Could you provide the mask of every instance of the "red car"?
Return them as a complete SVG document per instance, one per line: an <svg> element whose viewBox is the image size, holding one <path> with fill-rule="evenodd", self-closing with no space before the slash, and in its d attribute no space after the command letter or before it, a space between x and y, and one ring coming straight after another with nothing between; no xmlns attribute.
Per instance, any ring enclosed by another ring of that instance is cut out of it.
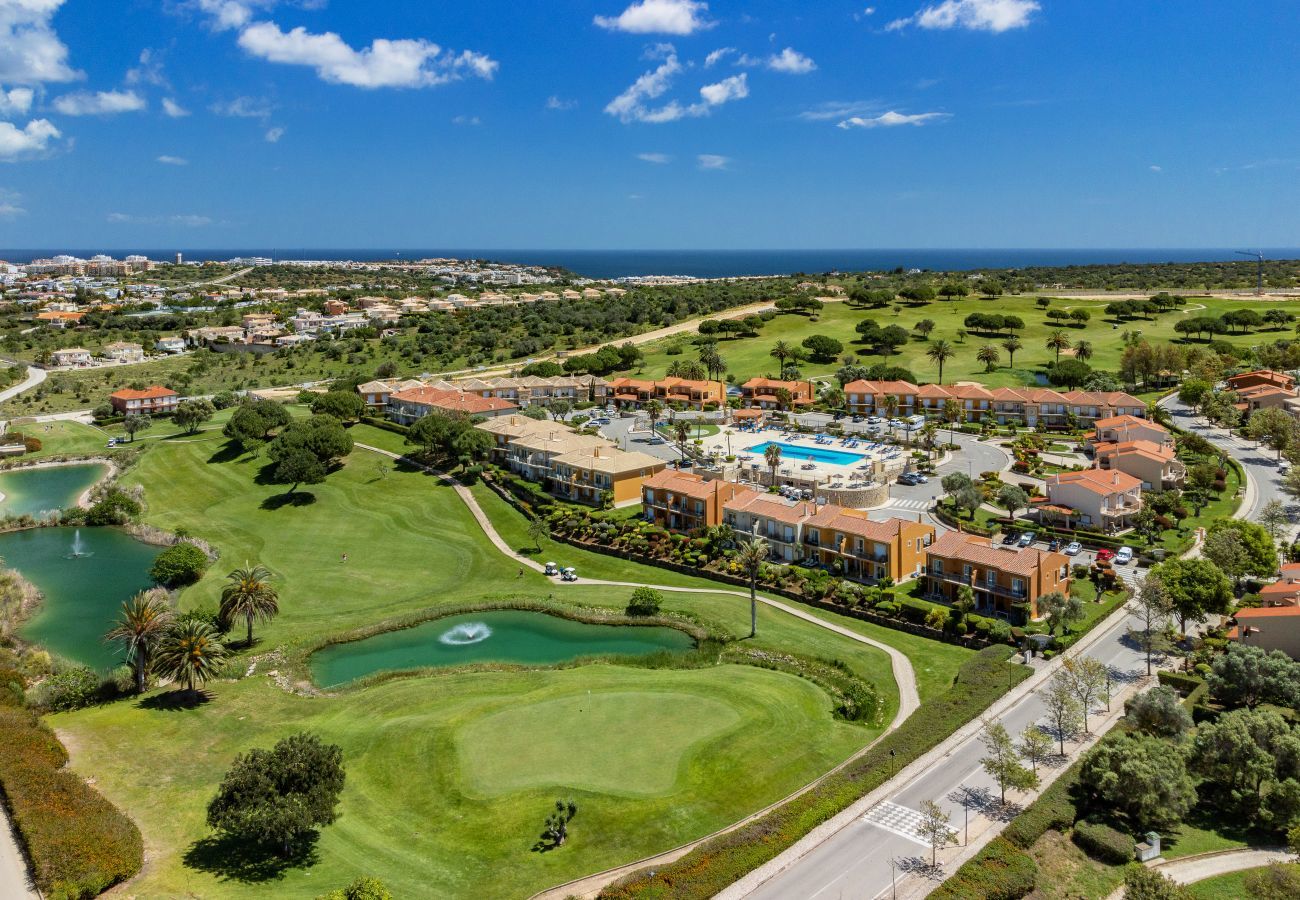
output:
<svg viewBox="0 0 1300 900"><path fill-rule="evenodd" d="M1115 553L1114 551L1106 548L1101 548L1097 550L1095 558L1096 562L1108 562L1114 557Z"/></svg>

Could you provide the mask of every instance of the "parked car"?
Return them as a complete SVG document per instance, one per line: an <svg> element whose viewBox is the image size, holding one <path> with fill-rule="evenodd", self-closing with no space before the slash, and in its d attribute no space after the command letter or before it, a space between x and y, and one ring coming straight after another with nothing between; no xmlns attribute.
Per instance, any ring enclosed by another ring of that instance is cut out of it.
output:
<svg viewBox="0 0 1300 900"><path fill-rule="evenodd" d="M859 415L853 415L851 421L856 424L861 423L864 419Z"/></svg>
<svg viewBox="0 0 1300 900"><path fill-rule="evenodd" d="M871 415L866 418L867 423L873 425L877 425L881 423L881 419L879 416Z"/></svg>
<svg viewBox="0 0 1300 900"><path fill-rule="evenodd" d="M1081 552L1082 547L1079 541L1072 541L1065 547L1064 552L1066 556L1074 556Z"/></svg>
<svg viewBox="0 0 1300 900"><path fill-rule="evenodd" d="M1015 533L1011 531L1007 531L1003 536L1002 543L1005 546L1011 545L1015 543L1017 539L1017 537Z"/></svg>
<svg viewBox="0 0 1300 900"><path fill-rule="evenodd" d="M1054 538L1049 542L1048 549L1051 552L1055 552L1059 550L1061 545L1061 542L1059 538Z"/></svg>
<svg viewBox="0 0 1300 900"><path fill-rule="evenodd" d="M1107 562L1114 558L1115 552L1107 548L1101 548L1097 550L1095 558L1096 562Z"/></svg>
<svg viewBox="0 0 1300 900"><path fill-rule="evenodd" d="M897 483L910 486L920 485L922 476L912 472L904 472L898 476Z"/></svg>
<svg viewBox="0 0 1300 900"><path fill-rule="evenodd" d="M1031 546L1034 541L1036 536L1034 532L1025 531L1021 533L1018 539L1017 544L1019 547L1024 548Z"/></svg>
<svg viewBox="0 0 1300 900"><path fill-rule="evenodd" d="M1122 565L1126 565L1133 561L1134 557L1134 552L1132 548L1127 546L1122 546L1115 555L1114 560L1115 564Z"/></svg>

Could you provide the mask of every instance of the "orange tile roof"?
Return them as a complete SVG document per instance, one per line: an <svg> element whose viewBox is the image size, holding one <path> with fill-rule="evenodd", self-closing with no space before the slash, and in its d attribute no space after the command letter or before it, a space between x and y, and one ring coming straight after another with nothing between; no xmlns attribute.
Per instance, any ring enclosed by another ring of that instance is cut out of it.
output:
<svg viewBox="0 0 1300 900"><path fill-rule="evenodd" d="M1015 574L1028 576L1044 565L1064 564L1066 557L1062 554L1042 551L1036 548L1016 549L995 545L986 538L949 531L933 543L928 550L929 556L957 560ZM1054 557L1059 557L1061 562L1057 563Z"/></svg>
<svg viewBox="0 0 1300 900"><path fill-rule="evenodd" d="M142 390L126 388L112 393L109 397L123 400L142 399L159 399L178 396L176 392L159 385L154 385Z"/></svg>
<svg viewBox="0 0 1300 900"><path fill-rule="evenodd" d="M869 539L886 542L897 536L904 524L912 524L896 518L880 521L871 520L866 513L858 510L848 509L832 504L826 504L806 523L811 526L833 529Z"/></svg>
<svg viewBox="0 0 1300 900"><path fill-rule="evenodd" d="M1103 495L1125 492L1142 486L1141 480L1129 474L1116 470L1087 469L1081 471L1060 473L1049 477L1046 482L1048 486L1059 484L1076 484L1090 491Z"/></svg>
<svg viewBox="0 0 1300 900"><path fill-rule="evenodd" d="M798 524L810 518L814 513L814 505L809 501L801 501L791 504L779 498L779 496L751 490L724 503L724 509L731 511L742 511L758 516L789 524Z"/></svg>
<svg viewBox="0 0 1300 900"><path fill-rule="evenodd" d="M1173 461L1176 457L1176 450L1171 445L1160 445L1146 439L1139 439L1115 443L1111 442L1100 444L1096 450L1097 459L1120 456L1137 455L1163 462Z"/></svg>
<svg viewBox="0 0 1300 900"><path fill-rule="evenodd" d="M485 397L454 390L447 390L428 387L420 387L393 393L390 397L390 402L409 402L421 405L425 405L448 411L457 411L473 415L488 412L517 408L515 404L501 398Z"/></svg>
<svg viewBox="0 0 1300 900"><path fill-rule="evenodd" d="M1242 609L1235 612L1232 618L1241 619L1247 619L1300 616L1300 606L1283 606L1281 607L1266 607Z"/></svg>

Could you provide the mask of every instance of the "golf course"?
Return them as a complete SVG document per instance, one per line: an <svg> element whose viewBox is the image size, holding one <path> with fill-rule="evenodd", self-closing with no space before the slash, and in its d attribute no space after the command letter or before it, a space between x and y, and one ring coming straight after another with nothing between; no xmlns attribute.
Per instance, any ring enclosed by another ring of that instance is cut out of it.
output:
<svg viewBox="0 0 1300 900"><path fill-rule="evenodd" d="M181 610L215 610L226 572L247 562L270 568L280 596L280 615L257 627L255 646L240 651L199 705L168 703L169 689L48 718L70 751L70 765L138 824L145 839L145 867L125 889L131 896L312 897L364 874L383 879L397 896L521 896L702 837L790 794L870 743L896 715L900 696L885 652L777 609L760 605L756 637L735 642L743 651L835 661L854 676L875 684L882 714L869 725L836 718L832 698L816 681L754 665L667 665L633 659L538 667L487 666L375 676L325 691L312 685L306 660L312 651L345 634L407 624L468 606L542 603L621 614L632 589L578 583L561 588L495 549L456 492L436 477L358 446L339 469L286 503L283 486L264 483L265 459L233 451L216 430L152 441L122 485L143 488L147 523L208 540L222 556L179 600ZM304 730L342 747L346 779L338 819L308 848L289 857L266 856L217 837L205 824L206 805L236 755ZM511 548L578 568L579 577L705 589L703 593L663 592L663 612L711 633L735 638L749 634L749 603L708 581L530 538L523 516L479 483L472 493ZM900 649L912 663L922 701L946 689L970 651L830 614L818 617ZM566 845L549 853L534 850L546 814L561 797L579 805ZM358 444L402 449L400 437L359 424L351 430Z"/></svg>

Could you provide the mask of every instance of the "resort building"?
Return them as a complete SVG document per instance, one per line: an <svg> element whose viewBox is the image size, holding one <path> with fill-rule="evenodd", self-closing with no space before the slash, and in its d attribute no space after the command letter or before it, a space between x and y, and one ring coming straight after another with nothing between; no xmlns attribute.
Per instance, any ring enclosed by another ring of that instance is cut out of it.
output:
<svg viewBox="0 0 1300 900"><path fill-rule="evenodd" d="M94 361L89 350L79 348L67 348L53 351L50 355L52 365L57 367L68 366L89 366Z"/></svg>
<svg viewBox="0 0 1300 900"><path fill-rule="evenodd" d="M1101 528L1108 533L1125 529L1132 526L1132 518L1142 506L1141 492L1143 483L1135 476L1116 470L1089 469L1049 476L1046 480L1047 503L1039 508L1040 514L1049 519L1065 519L1068 526L1087 525Z"/></svg>
<svg viewBox="0 0 1300 900"><path fill-rule="evenodd" d="M1146 404L1125 392L1060 392L1046 388L1005 388L989 389L974 383L917 386L904 381L874 381L858 380L844 386L847 407L852 414L903 417L919 413L938 418L944 417L950 399L956 401L963 421L980 423L990 419L1001 425L1018 423L1028 427L1066 428L1074 421L1088 423L1119 415L1146 417Z"/></svg>
<svg viewBox="0 0 1300 900"><path fill-rule="evenodd" d="M707 404L723 405L725 401L725 390L723 382L686 379L671 377L656 381L621 377L609 382L610 397L617 405L639 408L653 398L666 405L676 404L701 409Z"/></svg>
<svg viewBox="0 0 1300 900"><path fill-rule="evenodd" d="M1292 606L1265 608L1251 608L1238 610L1233 616L1237 626L1229 631L1228 637L1241 643L1259 647L1268 651L1279 650L1294 659L1300 660L1300 607Z"/></svg>
<svg viewBox="0 0 1300 900"><path fill-rule="evenodd" d="M1270 385L1258 385L1251 387L1245 388L1237 392L1239 399L1235 406L1247 418L1256 411L1263 409L1287 409L1289 401L1296 399L1296 392L1292 389L1288 389Z"/></svg>
<svg viewBox="0 0 1300 900"><path fill-rule="evenodd" d="M79 323L86 313L80 311L48 310L37 313L35 318L38 323L49 327L62 329Z"/></svg>
<svg viewBox="0 0 1300 900"><path fill-rule="evenodd" d="M1129 415L1121 415L1098 420L1094 423L1094 431L1084 436L1091 448L1096 449L1108 443L1119 443L1131 441L1145 441L1173 449L1175 440L1172 435L1165 427L1154 421Z"/></svg>
<svg viewBox="0 0 1300 900"><path fill-rule="evenodd" d="M123 363L142 362L145 356L143 348L140 344L129 342L114 342L105 345L101 351L104 358Z"/></svg>
<svg viewBox="0 0 1300 900"><path fill-rule="evenodd" d="M603 446L595 446L555 456L552 461L551 491L563 500L591 505L601 505L607 496L615 507L635 504L641 500L644 480L665 469L665 461L641 452L625 452L604 442Z"/></svg>
<svg viewBox="0 0 1300 900"><path fill-rule="evenodd" d="M1232 376L1226 379L1227 389L1239 393L1249 389L1263 386L1279 388L1294 394L1295 390L1295 379L1287 374L1265 369L1247 372Z"/></svg>
<svg viewBox="0 0 1300 900"><path fill-rule="evenodd" d="M587 402L604 403L608 394L608 383L603 379L588 375L574 376L471 379L456 381L441 380L423 381L412 379L379 379L360 385L357 389L370 408L381 408L387 405L388 399L394 392L423 387L439 390L460 392L488 399L506 400L520 408L536 405L548 405L555 400L564 400L572 403Z"/></svg>
<svg viewBox="0 0 1300 900"><path fill-rule="evenodd" d="M770 546L770 558L785 563L800 562L808 556L804 546L804 528L818 511L817 505L810 501L786 501L778 495L751 490L740 494L725 502L723 519L739 536L757 536L766 539Z"/></svg>
<svg viewBox="0 0 1300 900"><path fill-rule="evenodd" d="M816 395L815 387L811 381L786 381L755 377L741 385L742 405L764 409L780 409L785 406L795 409L815 403ZM782 403L780 391L786 392L787 398L786 403Z"/></svg>
<svg viewBox="0 0 1300 900"><path fill-rule="evenodd" d="M871 520L865 512L826 504L805 524L804 533L808 555L814 557L831 572L856 581L874 583L887 578L898 584L918 576L924 571L927 550L935 540L935 528L929 525L892 518L883 522Z"/></svg>
<svg viewBox="0 0 1300 900"><path fill-rule="evenodd" d="M1182 487L1186 478L1186 466L1176 458L1172 441L1168 444L1158 444L1148 440L1129 440L1116 443L1107 443L1099 446L1095 452L1096 468L1103 471L1113 470L1125 473L1139 479L1143 490L1158 490Z"/></svg>
<svg viewBox="0 0 1300 900"><path fill-rule="evenodd" d="M389 397L386 408L387 417L396 423L409 425L434 412L459 413L471 416L492 417L510 413L518 408L507 401L491 398L484 398L454 390L442 390L425 386L392 393Z"/></svg>
<svg viewBox="0 0 1300 900"><path fill-rule="evenodd" d="M754 490L736 483L718 479L708 480L695 473L665 467L642 484L642 500L645 520L675 532L693 533L722 523L724 504L739 495Z"/></svg>
<svg viewBox="0 0 1300 900"><path fill-rule="evenodd" d="M974 594L977 610L986 615L992 613L1023 624L1025 620L1038 618L1037 600L1044 595L1055 591L1070 594L1069 559L1064 554L1031 548L1019 549L995 545L988 538L948 531L928 548L925 572L926 594L949 603L956 601L962 586L969 586Z"/></svg>
<svg viewBox="0 0 1300 900"><path fill-rule="evenodd" d="M172 413L180 402L176 392L159 385L153 385L143 390L123 389L110 394L110 402L115 411L125 415Z"/></svg>
<svg viewBox="0 0 1300 900"><path fill-rule="evenodd" d="M1290 563L1282 566L1279 579L1271 584L1264 585L1259 592L1262 607L1296 606L1300 605L1300 563Z"/></svg>

